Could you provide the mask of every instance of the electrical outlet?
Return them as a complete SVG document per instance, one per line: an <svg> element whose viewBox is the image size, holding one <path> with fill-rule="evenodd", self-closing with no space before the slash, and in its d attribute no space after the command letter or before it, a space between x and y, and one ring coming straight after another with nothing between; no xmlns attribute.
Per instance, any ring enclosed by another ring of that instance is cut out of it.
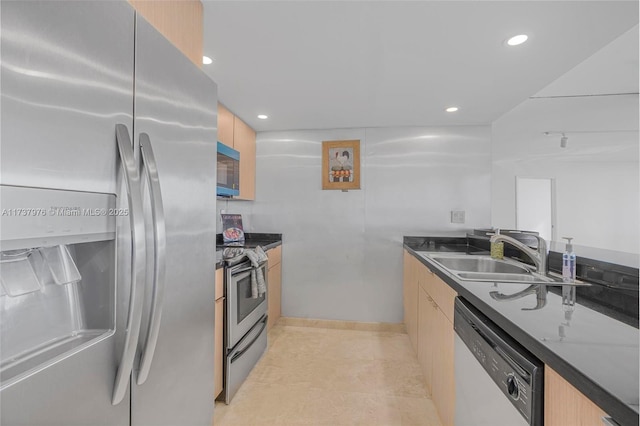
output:
<svg viewBox="0 0 640 426"><path fill-rule="evenodd" d="M465 223L465 211L457 211L453 210L455 211L451 211L451 223Z"/></svg>

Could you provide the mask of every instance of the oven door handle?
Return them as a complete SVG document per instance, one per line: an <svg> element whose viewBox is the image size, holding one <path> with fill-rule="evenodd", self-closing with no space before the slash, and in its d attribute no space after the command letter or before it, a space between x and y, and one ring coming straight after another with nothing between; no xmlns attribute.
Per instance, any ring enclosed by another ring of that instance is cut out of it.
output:
<svg viewBox="0 0 640 426"><path fill-rule="evenodd" d="M232 271L231 275L234 276L235 276L244 272L253 270L255 268L251 267L246 267L241 269Z"/></svg>
<svg viewBox="0 0 640 426"><path fill-rule="evenodd" d="M256 268L252 266L242 268L237 270L233 270L231 273L232 276L234 276L242 273L248 271L260 269L264 267L267 263L266 261L264 262L263 262Z"/></svg>
<svg viewBox="0 0 640 426"><path fill-rule="evenodd" d="M250 349L253 344L259 338L266 326L267 322L268 316L264 316L261 321L262 325L259 330L251 340L250 342L243 347L231 357L231 364L238 358L242 356L246 351ZM242 345L242 340L239 344L239 346Z"/></svg>

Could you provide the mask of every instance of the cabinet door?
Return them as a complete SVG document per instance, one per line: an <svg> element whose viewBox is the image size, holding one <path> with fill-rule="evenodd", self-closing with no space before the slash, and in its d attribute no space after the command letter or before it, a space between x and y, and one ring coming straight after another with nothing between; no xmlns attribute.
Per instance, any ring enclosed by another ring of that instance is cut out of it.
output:
<svg viewBox="0 0 640 426"><path fill-rule="evenodd" d="M405 251L404 264L405 269L404 274L403 296L404 306L404 320L408 335L415 352L417 352L418 338L418 292L419 286L418 281L419 263L411 253Z"/></svg>
<svg viewBox="0 0 640 426"><path fill-rule="evenodd" d="M234 115L222 104L218 103L218 133L217 140L225 145L234 148Z"/></svg>
<svg viewBox="0 0 640 426"><path fill-rule="evenodd" d="M545 366L544 415L544 425L549 426L603 426L602 417L608 415L583 394L569 383L556 372L547 366Z"/></svg>
<svg viewBox="0 0 640 426"><path fill-rule="evenodd" d="M427 267L418 261L415 262L419 265L419 283L426 293L433 297L435 290L434 291L435 281L437 278L433 272Z"/></svg>
<svg viewBox="0 0 640 426"><path fill-rule="evenodd" d="M214 380L215 384L214 391L214 397L217 397L221 392L223 388L223 360L224 344L223 340L224 318L224 304L225 298L221 297L215 301L215 327L214 331L215 341L214 372Z"/></svg>
<svg viewBox="0 0 640 426"><path fill-rule="evenodd" d="M271 329L281 316L281 264L279 263L268 269L267 285L268 289L267 297L268 303L268 321L267 330Z"/></svg>
<svg viewBox="0 0 640 426"><path fill-rule="evenodd" d="M234 128L233 133L234 145L234 149L240 152L240 193L237 199L248 200L255 200L255 178L256 156L256 132L236 116L234 119Z"/></svg>
<svg viewBox="0 0 640 426"><path fill-rule="evenodd" d="M403 299L404 321L406 327L407 325L408 319L407 315L408 311L408 306L409 288L409 284L413 278L412 279L413 265L413 257L409 252L405 250L403 256Z"/></svg>
<svg viewBox="0 0 640 426"><path fill-rule="evenodd" d="M453 323L453 318L455 298L457 295L456 291L454 290L446 283L436 275L432 273L432 280L433 292L429 293L432 297L440 309L451 323Z"/></svg>
<svg viewBox="0 0 640 426"><path fill-rule="evenodd" d="M215 278L215 300L217 300L222 297L224 296L224 268L220 268L216 269Z"/></svg>
<svg viewBox="0 0 640 426"><path fill-rule="evenodd" d="M436 333L437 309L435 304L431 297L425 292L423 288L419 288L418 307L418 360L425 378L428 391L432 394L433 373L432 375L434 351L438 349L436 340L438 337Z"/></svg>
<svg viewBox="0 0 640 426"><path fill-rule="evenodd" d="M137 0L129 0L130 4L151 24L198 67L202 69L203 43L203 6L200 0L159 1Z"/></svg>
<svg viewBox="0 0 640 426"><path fill-rule="evenodd" d="M433 368L432 378L433 384L432 399L438 411L443 426L454 425L455 403L454 351L454 346L455 334L452 323L448 320L441 310L436 309L435 324L437 339L434 347Z"/></svg>
<svg viewBox="0 0 640 426"><path fill-rule="evenodd" d="M282 251L282 247L281 245L274 248L270 249L266 251L266 254L268 258L268 267L271 268L281 263Z"/></svg>

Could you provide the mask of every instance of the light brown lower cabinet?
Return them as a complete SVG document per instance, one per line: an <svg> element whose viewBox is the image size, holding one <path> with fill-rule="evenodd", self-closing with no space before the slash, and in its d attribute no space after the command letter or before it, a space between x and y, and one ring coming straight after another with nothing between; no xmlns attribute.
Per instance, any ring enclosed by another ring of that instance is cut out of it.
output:
<svg viewBox="0 0 640 426"><path fill-rule="evenodd" d="M433 384L432 399L438 411L442 425L445 426L454 425L455 409L455 383L454 360L454 349L455 333L453 325L440 309L436 309L437 314L435 321L435 327L437 345L434 349L432 378Z"/></svg>
<svg viewBox="0 0 640 426"><path fill-rule="evenodd" d="M282 246L278 246L267 251L266 253L268 257L267 282L268 315L267 330L270 330L277 322L281 316L282 270L281 260L282 254Z"/></svg>
<svg viewBox="0 0 640 426"><path fill-rule="evenodd" d="M216 399L223 389L223 381L224 343L223 339L224 325L224 268L216 269L215 280L215 312L214 335L214 352L214 393Z"/></svg>
<svg viewBox="0 0 640 426"><path fill-rule="evenodd" d="M418 336L418 348L417 350L418 360L425 378L428 392L432 395L433 391L432 369L434 354L434 342L430 337L435 336L435 328L437 320L437 307L432 299L423 288L420 287L418 301L418 329L420 334Z"/></svg>
<svg viewBox="0 0 640 426"><path fill-rule="evenodd" d="M602 417L608 416L607 414L573 386L552 369L545 365L544 414L544 422L545 426L603 426Z"/></svg>
<svg viewBox="0 0 640 426"><path fill-rule="evenodd" d="M281 263L268 269L268 321L267 330L271 329L279 319L281 315Z"/></svg>
<svg viewBox="0 0 640 426"><path fill-rule="evenodd" d="M223 350L224 346L223 335L224 311L224 304L225 298L223 297L215 301L215 319L216 323L215 330L215 349L214 372L214 382L215 380L214 393L216 399L223 390Z"/></svg>
<svg viewBox="0 0 640 426"><path fill-rule="evenodd" d="M447 284L434 274L411 254L405 250L404 267L404 294L405 322L410 340L414 341L419 363L423 372L427 388L439 414L442 424L446 426L454 424L455 408L454 345L455 333L453 328L452 315L456 293Z"/></svg>
<svg viewBox="0 0 640 426"><path fill-rule="evenodd" d="M404 260L403 300L404 302L404 321L410 341L415 351L417 351L418 339L418 286L419 286L416 274L416 259L409 252L405 251Z"/></svg>
<svg viewBox="0 0 640 426"><path fill-rule="evenodd" d="M455 386L454 353L455 332L453 326L453 319L455 291L405 249L404 255L403 286L404 319L409 337L416 351L419 363L423 372L428 389L443 426L455 425ZM544 416L544 426L603 426L602 420L607 414L595 404L552 369L545 365Z"/></svg>

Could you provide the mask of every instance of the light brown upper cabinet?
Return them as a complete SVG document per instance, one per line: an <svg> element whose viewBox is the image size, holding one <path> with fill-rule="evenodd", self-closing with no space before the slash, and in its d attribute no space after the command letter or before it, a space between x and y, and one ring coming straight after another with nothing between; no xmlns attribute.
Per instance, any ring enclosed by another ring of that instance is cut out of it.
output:
<svg viewBox="0 0 640 426"><path fill-rule="evenodd" d="M235 115L233 132L234 136L234 149L240 152L240 178L239 182L240 188L240 193L237 198L243 200L255 200L255 184L256 162L256 132Z"/></svg>
<svg viewBox="0 0 640 426"><path fill-rule="evenodd" d="M241 200L255 200L256 146L256 132L243 121L232 113L223 105L218 102L218 141L234 149L240 153L240 171L239 176L240 194L233 198Z"/></svg>
<svg viewBox="0 0 640 426"><path fill-rule="evenodd" d="M222 104L218 103L218 141L230 147L234 147L234 115Z"/></svg>
<svg viewBox="0 0 640 426"><path fill-rule="evenodd" d="M128 0L134 8L140 14L182 52L186 56L199 67L202 68L203 46L203 6L200 0L166 0L162 1L142 0Z"/></svg>

